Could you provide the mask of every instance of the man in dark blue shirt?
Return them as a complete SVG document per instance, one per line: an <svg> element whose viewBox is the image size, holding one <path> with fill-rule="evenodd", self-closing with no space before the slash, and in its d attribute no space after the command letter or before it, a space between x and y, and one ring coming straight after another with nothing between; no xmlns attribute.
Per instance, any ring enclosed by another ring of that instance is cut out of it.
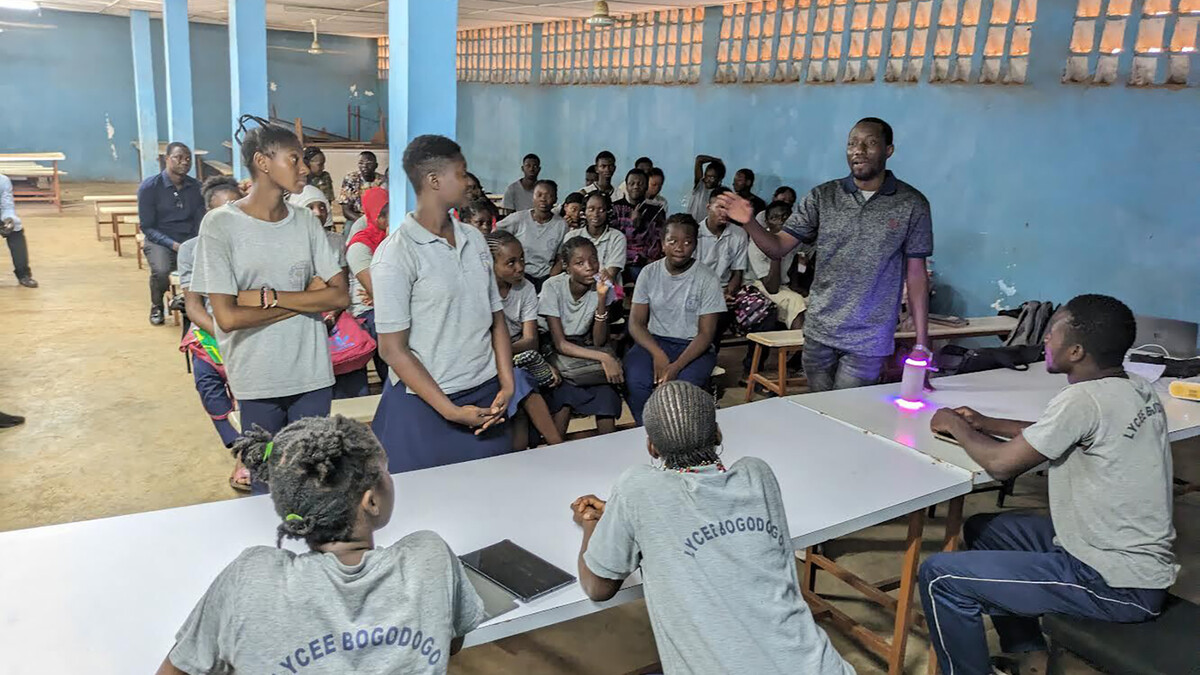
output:
<svg viewBox="0 0 1200 675"><path fill-rule="evenodd" d="M176 266L176 255L181 243L196 236L205 211L200 182L188 175L193 158L190 150L184 143L174 142L168 145L166 152L166 167L164 171L143 181L138 190L138 212L141 232L145 235L144 252L151 270L149 283L152 307L149 321L154 325L162 325L164 321L163 297L169 286L169 276Z"/></svg>

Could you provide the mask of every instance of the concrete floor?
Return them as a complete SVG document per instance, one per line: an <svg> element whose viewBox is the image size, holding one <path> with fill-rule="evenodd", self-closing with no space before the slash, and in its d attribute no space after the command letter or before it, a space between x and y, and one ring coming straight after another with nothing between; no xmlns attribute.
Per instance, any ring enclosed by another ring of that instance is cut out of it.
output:
<svg viewBox="0 0 1200 675"><path fill-rule="evenodd" d="M225 484L232 464L200 405L178 349L179 328L149 326L146 272L138 270L131 250L119 260L108 241L96 242L90 208L79 201L84 194L130 194L136 187L128 184L69 184L63 215L43 206L21 205L39 290L23 289L5 272L0 279L0 410L28 416L25 426L0 432L0 531L167 508L237 497ZM464 651L450 664L455 674L560 673L619 674L656 661L653 638L643 603L633 603L587 617ZM905 524L894 521L828 544L828 554L866 579L881 579L896 575ZM1175 592L1200 602L1200 493L1177 498L1178 551L1184 570ZM844 611L881 633L890 634L890 616L852 595L846 586L823 574L818 585ZM1045 479L1032 475L1021 480L1007 507L1045 509ZM835 630L829 631L836 648L862 673L883 673L882 665ZM732 349L721 357L728 372L723 406L742 402L743 391L735 385L742 352ZM1177 473L1200 479L1200 443L1177 448ZM927 641L915 633L908 643L906 672L924 673L927 665ZM967 514L995 510L993 493L969 497ZM941 514L927 525L925 552L935 551L943 526ZM1091 672L1076 663L1071 673Z"/></svg>

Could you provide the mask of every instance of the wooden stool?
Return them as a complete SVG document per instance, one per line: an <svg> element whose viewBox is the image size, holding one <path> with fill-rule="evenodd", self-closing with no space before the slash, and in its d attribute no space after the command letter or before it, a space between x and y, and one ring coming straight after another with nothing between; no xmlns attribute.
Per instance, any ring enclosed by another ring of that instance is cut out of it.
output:
<svg viewBox="0 0 1200 675"><path fill-rule="evenodd" d="M143 249L145 238L144 234L139 232L135 236L137 260L138 270L143 269Z"/></svg>
<svg viewBox="0 0 1200 675"><path fill-rule="evenodd" d="M122 238L136 239L140 232L140 225L136 219L136 215L130 216L125 216L114 213L112 224L113 247L119 258L123 256L121 241ZM121 233L121 226L125 217L133 217L134 233Z"/></svg>
<svg viewBox="0 0 1200 675"><path fill-rule="evenodd" d="M373 420L382 395L369 395L365 396L343 399L332 400L330 415L340 415L369 425Z"/></svg>
<svg viewBox="0 0 1200 675"><path fill-rule="evenodd" d="M786 396L789 385L799 385L806 382L805 378L787 378L787 362L792 354L802 349L804 342L803 330L784 330L747 334L747 339L754 344L754 352L752 357L751 370L747 379L746 402L752 401L755 387L760 385L779 396ZM759 364L762 359L764 349L778 349L778 378L773 380L759 373Z"/></svg>

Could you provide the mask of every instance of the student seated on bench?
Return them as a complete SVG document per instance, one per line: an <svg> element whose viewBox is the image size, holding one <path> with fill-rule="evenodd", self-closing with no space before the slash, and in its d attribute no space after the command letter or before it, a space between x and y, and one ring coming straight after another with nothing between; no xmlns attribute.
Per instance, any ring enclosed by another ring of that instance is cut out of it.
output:
<svg viewBox="0 0 1200 675"><path fill-rule="evenodd" d="M1112 297L1086 294L1073 299L1055 315L1045 341L1047 370L1066 374L1070 384L1057 395L1037 423L992 419L968 408L938 410L932 421L933 431L950 433L992 477L1003 481L1048 461L1050 517L1020 513L976 515L964 525L965 551L932 555L920 568L919 590L942 673L960 675L992 674L981 614L989 614L998 633L1002 652L1018 654L1021 675L1046 673L1046 646L1036 617L1049 612L1130 624L1155 618L1178 571L1172 551L1172 463L1163 406L1149 382L1126 375L1121 361L1135 339L1135 319L1128 307Z"/></svg>
<svg viewBox="0 0 1200 675"><path fill-rule="evenodd" d="M596 602L613 598L628 575L641 568L647 605L664 672L700 675L733 673L758 674L848 675L854 672L834 649L824 631L817 627L801 594L794 553L779 485L768 464L754 457L743 457L726 469L717 453L722 444L713 395L689 383L677 380L660 385L644 407L648 454L657 466L634 464L619 477L607 503L590 494L572 503L574 518L584 531L577 571L584 591Z"/></svg>
<svg viewBox="0 0 1200 675"><path fill-rule="evenodd" d="M388 524L396 500L386 453L366 425L340 416L305 418L284 428L273 438L262 430L248 431L236 446L258 481L270 482L275 510L280 518L276 547L251 546L220 573L177 633L176 643L158 670L158 675L303 672L310 663L319 664L310 671L346 673L446 673L449 657L461 648L463 636L484 621L484 607L457 557L438 535L429 531L414 532L385 548L375 546L374 533ZM310 550L300 555L277 547L284 537L305 540Z"/></svg>

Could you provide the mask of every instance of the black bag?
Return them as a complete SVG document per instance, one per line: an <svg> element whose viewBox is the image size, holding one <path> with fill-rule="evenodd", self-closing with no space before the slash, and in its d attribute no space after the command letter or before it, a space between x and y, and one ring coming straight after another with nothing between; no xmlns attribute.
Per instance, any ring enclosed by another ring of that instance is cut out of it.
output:
<svg viewBox="0 0 1200 675"><path fill-rule="evenodd" d="M1022 304L1017 319L1017 326L1007 338L1004 343L1005 347L1028 346L1041 346L1045 333L1048 328L1050 319L1055 310L1054 303L1046 301L1028 301Z"/></svg>
<svg viewBox="0 0 1200 675"><path fill-rule="evenodd" d="M946 345L940 351L936 360L940 374L944 376L971 373L1003 368L1021 371L1029 370L1029 364L1044 360L1044 350L1040 343L1036 345L991 348L971 349L956 345Z"/></svg>

